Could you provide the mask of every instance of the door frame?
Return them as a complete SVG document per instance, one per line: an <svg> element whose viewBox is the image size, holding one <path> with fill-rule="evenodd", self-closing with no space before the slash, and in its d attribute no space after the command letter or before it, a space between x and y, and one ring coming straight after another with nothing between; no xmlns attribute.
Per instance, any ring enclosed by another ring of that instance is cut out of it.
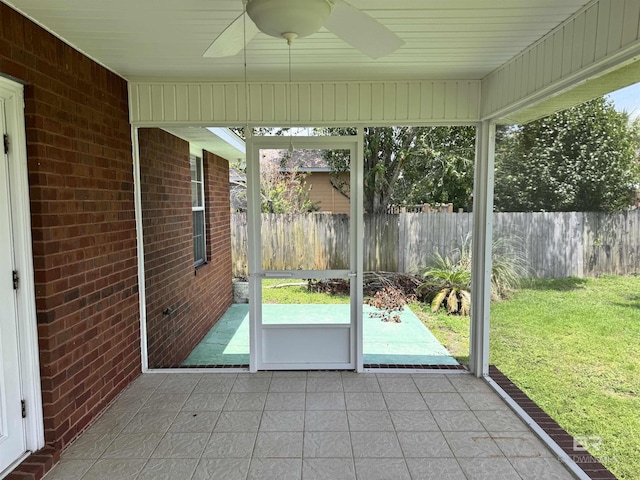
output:
<svg viewBox="0 0 640 480"><path fill-rule="evenodd" d="M0 97L4 98L6 126L10 141L9 155L9 178L15 265L20 277L20 287L17 291L17 306L18 340L22 397L25 401L27 412L25 420L25 440L26 450L25 455L43 448L45 444L44 431L44 419L42 401L37 323L35 303L35 294L28 173L24 105L24 89L22 84L0 77ZM0 472L0 476L6 472Z"/></svg>
<svg viewBox="0 0 640 480"><path fill-rule="evenodd" d="M351 161L350 177L351 225L353 229L350 237L352 243L350 265L351 274L356 273L351 282L351 326L353 340L351 344L354 369L359 372L363 371L363 245L364 237L363 214L363 131L359 127L355 136L297 137L290 138L279 136L268 137L247 135L246 142L248 212L247 216L249 245L248 251L249 279L250 356L250 371L255 372L260 368L264 368L261 361L262 347L258 332L261 313L261 278L262 266L261 261L260 240L253 241L261 238L260 219L260 204L259 149L264 148L287 148L292 142L297 147L314 149L350 149L355 153ZM331 271L323 271L322 277L329 275ZM289 368L302 368L302 365L293 365Z"/></svg>

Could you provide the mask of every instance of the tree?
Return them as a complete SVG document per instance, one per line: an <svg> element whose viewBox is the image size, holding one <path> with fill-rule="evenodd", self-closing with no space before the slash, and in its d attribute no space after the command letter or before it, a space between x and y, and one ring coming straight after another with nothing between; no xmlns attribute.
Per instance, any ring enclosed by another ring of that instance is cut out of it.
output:
<svg viewBox="0 0 640 480"><path fill-rule="evenodd" d="M260 185L261 213L303 213L317 210L317 205L310 200L310 188L305 181L307 175L295 169L281 169L281 163L275 162L262 158L260 162ZM247 185L243 170L238 170L242 173L235 179L231 181L230 191L232 203L238 211L246 211L247 205Z"/></svg>
<svg viewBox="0 0 640 480"><path fill-rule="evenodd" d="M364 129L364 210L370 213L385 212L389 204L452 203L461 207L467 205L473 186L473 162L475 155L475 127L369 127ZM341 151L331 151L325 155L332 169L332 182L335 188L349 197L348 183L343 173L350 171L347 158ZM332 134L355 135L355 128L329 128L324 131Z"/></svg>
<svg viewBox="0 0 640 480"><path fill-rule="evenodd" d="M287 162L290 157L286 155L277 162L272 158L267 159L261 156L260 161L260 182L261 212L266 213L303 213L317 210L317 205L310 200L310 188L306 183L306 174L301 172L296 168L288 168ZM247 187L245 175L246 171L246 162L240 161L230 165L240 173L239 178L232 180L231 191L232 205L237 205L239 210L247 210ZM258 136L283 136L289 132L289 128L281 128L253 127L252 134ZM230 129L242 139L246 139L244 128L240 127Z"/></svg>
<svg viewBox="0 0 640 480"><path fill-rule="evenodd" d="M317 210L317 208L310 199L308 186L306 185L305 174L299 172L295 169L286 171L281 170L281 164L261 159L260 164L260 179L261 211L264 213L302 213Z"/></svg>
<svg viewBox="0 0 640 480"><path fill-rule="evenodd" d="M496 210L509 211L616 211L629 206L631 193L638 181L640 173L627 113L616 112L612 102L603 98L598 98L528 124L502 131L502 141L496 146L495 202Z"/></svg>
<svg viewBox="0 0 640 480"><path fill-rule="evenodd" d="M454 126L452 127L430 127L423 129L420 139L421 154L413 156L411 160L406 164L403 172L397 183L392 196L393 204L452 203L459 208L471 206L471 198L473 187L475 148L475 127L467 126Z"/></svg>

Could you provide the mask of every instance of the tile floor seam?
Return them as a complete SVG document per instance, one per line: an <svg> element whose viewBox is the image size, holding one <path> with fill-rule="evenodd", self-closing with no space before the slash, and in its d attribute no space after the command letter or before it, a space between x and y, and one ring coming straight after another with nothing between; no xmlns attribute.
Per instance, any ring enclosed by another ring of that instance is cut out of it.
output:
<svg viewBox="0 0 640 480"><path fill-rule="evenodd" d="M151 457L150 457L148 458L147 458L144 464L140 470L135 476L133 480L137 480L142 474L142 473L147 465L148 465L151 459Z"/></svg>
<svg viewBox="0 0 640 480"><path fill-rule="evenodd" d="M348 411L348 407L346 397L346 393L348 393L344 391L344 380L341 373L340 376L343 388L343 393L345 405L345 413L347 424L347 431L349 439L349 445L351 450L351 454L350 459L353 466L353 470L354 478L357 479L357 474L355 462L355 456L353 446L352 432L351 427L351 423L349 419ZM379 388L379 381L378 386Z"/></svg>
<svg viewBox="0 0 640 480"><path fill-rule="evenodd" d="M454 459L460 470L463 474L467 480L470 480L469 476L465 473L465 471L462 466L462 465L459 461L458 457L452 447L444 433L440 428L438 424L438 426L439 430L447 446L452 453Z"/></svg>
<svg viewBox="0 0 640 480"><path fill-rule="evenodd" d="M393 426L395 438L399 446L402 457L406 470L409 474L410 478L412 477L407 460L405 452L399 437L398 432L395 425L391 419L391 422ZM391 418L391 412L388 405L383 391L383 399L385 402L387 415ZM411 378L417 390L415 382L412 377L408 377ZM382 392L382 386L380 386L381 390ZM427 407L427 411L429 411L428 406Z"/></svg>
<svg viewBox="0 0 640 480"><path fill-rule="evenodd" d="M509 458L505 456L504 458L508 461L507 462L511 467L517 476L517 478L513 478L510 480L525 480L516 469L515 467L509 459ZM457 457L456 456L456 460L461 470L465 476L468 480L472 480L470 478L466 473L462 466L459 462ZM459 457L459 458L464 459L470 459L477 460L477 457ZM487 457L485 459L489 458L491 457Z"/></svg>
<svg viewBox="0 0 640 480"><path fill-rule="evenodd" d="M105 459L103 457L106 452L107 452L109 448L121 434L122 432L113 437L113 438L107 445L103 450L96 460L96 464L99 460Z"/></svg>
<svg viewBox="0 0 640 480"><path fill-rule="evenodd" d="M198 458L198 463L192 475L192 478L195 477L195 474L200 463L202 463L203 458L208 445L210 444L212 438L216 427L222 416L222 412L224 411L224 407L232 390L233 384L227 393L226 391L226 397L221 408L220 413L212 427L211 431L205 444L204 448L201 453L199 460ZM234 385L237 378L237 374L233 381ZM248 474L248 468L247 470L247 476Z"/></svg>
<svg viewBox="0 0 640 480"><path fill-rule="evenodd" d="M251 469L254 463L254 460L257 460L256 451L258 443L258 438L260 433L260 429L266 408L269 392L273 378L273 372L269 377L268 385L266 387L266 391L267 391L261 412L259 424L258 425L258 429L255 435L253 446L247 469L247 473L245 478L248 480L251 473ZM300 477L302 479L302 468L301 466ZM261 461L265 460L265 458L260 458Z"/></svg>
<svg viewBox="0 0 640 480"><path fill-rule="evenodd" d="M234 375L233 382L227 392L223 392L226 396L221 408L220 413L213 424L210 432L198 459L196 466L189 480L193 479L195 476L199 466L203 463L204 454L207 448L211 441L216 426L220 420L225 405L228 399L233 387L237 379L237 375ZM196 389L198 384L206 377L203 375L195 386L193 392ZM184 410L180 409L178 415ZM247 469L247 475L245 475L245 480L248 474L248 467Z"/></svg>
<svg viewBox="0 0 640 480"><path fill-rule="evenodd" d="M84 480L82 479L86 478L86 475L97 462L99 460L95 459L93 459L89 461L91 461L91 465L87 469L82 475L79 479L80 480ZM56 470L54 470L53 469L48 472L47 473L43 479L43 480L47 480L46 475ZM57 466L56 464L54 467Z"/></svg>
<svg viewBox="0 0 640 480"><path fill-rule="evenodd" d="M520 473L516 467L516 466L512 461L512 459L507 456L504 456L508 459L507 460L514 470L518 475L520 479L521 480L526 480Z"/></svg>

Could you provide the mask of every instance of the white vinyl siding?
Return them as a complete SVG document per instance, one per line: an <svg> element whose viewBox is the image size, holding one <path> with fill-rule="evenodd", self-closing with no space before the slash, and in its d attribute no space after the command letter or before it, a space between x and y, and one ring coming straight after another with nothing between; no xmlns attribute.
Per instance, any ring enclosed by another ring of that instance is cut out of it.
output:
<svg viewBox="0 0 640 480"><path fill-rule="evenodd" d="M436 80L431 81L347 82L302 82L289 85L282 83L249 83L247 93L243 83L163 83L133 82L129 84L130 100L130 120L132 124L157 125L201 125L234 126L245 123L248 110L250 124L271 126L276 124L311 125L393 125L419 122L438 124L453 122L473 122L479 120L480 104L480 80ZM289 110L289 98L293 101Z"/></svg>

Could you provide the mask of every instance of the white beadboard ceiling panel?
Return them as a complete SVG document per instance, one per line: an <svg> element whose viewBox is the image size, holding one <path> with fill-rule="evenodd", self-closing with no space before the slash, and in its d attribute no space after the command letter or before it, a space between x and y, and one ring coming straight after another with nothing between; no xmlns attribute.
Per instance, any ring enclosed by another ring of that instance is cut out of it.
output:
<svg viewBox="0 0 640 480"><path fill-rule="evenodd" d="M309 37L296 40L292 48L293 77L295 81L371 81L444 79L480 80L510 60L570 17L586 4L588 0L511 0L500 2L491 0L349 0L352 5L363 10L398 34L406 42L402 48L384 58L373 60L349 46L325 29ZM75 47L127 79L236 82L244 80L243 55L220 59L203 58L202 54L213 40L242 10L242 0L2 0L42 25ZM259 34L247 47L248 79L255 82L275 82L288 80L288 53L285 41Z"/></svg>

